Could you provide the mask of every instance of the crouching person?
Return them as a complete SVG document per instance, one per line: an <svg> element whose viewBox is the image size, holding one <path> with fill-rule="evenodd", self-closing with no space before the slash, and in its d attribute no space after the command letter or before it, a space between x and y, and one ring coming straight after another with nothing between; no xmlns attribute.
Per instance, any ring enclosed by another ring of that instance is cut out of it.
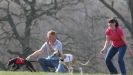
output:
<svg viewBox="0 0 133 75"><path fill-rule="evenodd" d="M53 68L57 71L62 73L65 72L65 69L63 65L60 65L59 64L59 57L58 56L54 56L52 55L53 53L54 52L58 50L58 51L62 53L62 43L58 40L56 38L56 32L52 30L51 30L47 32L47 41L43 44L41 48L30 55L25 59L29 60L40 55L44 53L48 54L48 57L46 58L43 57L38 59L38 63L39 63L43 70L44 71L46 72L50 72L50 69L48 68ZM59 65L60 67L57 66ZM57 69L58 68L58 71Z"/></svg>

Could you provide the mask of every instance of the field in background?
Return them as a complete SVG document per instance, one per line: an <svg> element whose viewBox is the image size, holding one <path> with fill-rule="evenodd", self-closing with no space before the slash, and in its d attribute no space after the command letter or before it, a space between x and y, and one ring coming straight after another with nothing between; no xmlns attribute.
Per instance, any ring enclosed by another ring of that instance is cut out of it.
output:
<svg viewBox="0 0 133 75"><path fill-rule="evenodd" d="M59 74L55 73L51 73L41 72L24 72L20 71L16 72L6 71L0 71L0 75L70 75L72 74L64 73L57 73ZM85 75L110 75L108 74L82 74ZM81 74L75 73L72 75L79 75ZM129 75L131 75L130 73Z"/></svg>
<svg viewBox="0 0 133 75"><path fill-rule="evenodd" d="M41 72L24 72L20 71L16 72L6 71L0 71L0 75L70 75L67 73L57 73L59 74L55 73L51 73ZM85 75L93 75L91 74L82 74ZM81 75L79 74L72 74L75 75ZM94 75L96 75L95 73Z"/></svg>

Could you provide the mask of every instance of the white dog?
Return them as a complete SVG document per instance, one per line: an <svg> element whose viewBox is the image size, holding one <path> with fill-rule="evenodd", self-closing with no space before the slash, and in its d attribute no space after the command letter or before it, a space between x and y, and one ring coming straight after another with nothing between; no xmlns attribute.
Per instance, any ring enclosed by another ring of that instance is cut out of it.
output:
<svg viewBox="0 0 133 75"><path fill-rule="evenodd" d="M58 50L58 52L53 53L57 55L61 58L60 59L59 63L65 65L67 68L69 73L72 74L73 74L73 70L74 68L78 68L80 72L80 74L83 74L83 71L81 66L83 65L87 65L90 61L89 59L86 63L82 63L79 61L77 59L74 55L70 54L61 54Z"/></svg>

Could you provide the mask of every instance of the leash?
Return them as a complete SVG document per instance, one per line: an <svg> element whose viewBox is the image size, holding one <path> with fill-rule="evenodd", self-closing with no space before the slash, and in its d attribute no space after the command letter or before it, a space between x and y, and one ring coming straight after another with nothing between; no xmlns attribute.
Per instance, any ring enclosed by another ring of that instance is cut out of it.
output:
<svg viewBox="0 0 133 75"><path fill-rule="evenodd" d="M36 61L29 61L32 62L38 62Z"/></svg>

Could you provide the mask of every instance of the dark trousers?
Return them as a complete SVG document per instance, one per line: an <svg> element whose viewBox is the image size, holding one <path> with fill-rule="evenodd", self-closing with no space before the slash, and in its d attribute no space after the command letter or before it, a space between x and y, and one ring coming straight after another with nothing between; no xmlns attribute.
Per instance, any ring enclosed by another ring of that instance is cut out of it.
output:
<svg viewBox="0 0 133 75"><path fill-rule="evenodd" d="M42 68L45 72L50 72L50 69L48 68L56 68L54 69L58 68L59 60L55 60L42 58L39 58L38 61Z"/></svg>
<svg viewBox="0 0 133 75"><path fill-rule="evenodd" d="M59 60L58 59L54 60L56 59L52 60L54 59L39 58L38 61L41 66L43 70L43 71L48 72L50 72L50 69L48 68L54 68L56 72L64 73L65 72L65 68L64 65L59 64Z"/></svg>
<svg viewBox="0 0 133 75"><path fill-rule="evenodd" d="M127 74L126 73L125 64L123 59L127 48L127 46L125 45L122 46L117 48L112 46L110 47L107 53L105 60L108 70L109 68L110 74L117 74L118 73L111 60L112 60L113 56L118 52L119 52L118 55L118 62L120 70L120 73L123 75Z"/></svg>

